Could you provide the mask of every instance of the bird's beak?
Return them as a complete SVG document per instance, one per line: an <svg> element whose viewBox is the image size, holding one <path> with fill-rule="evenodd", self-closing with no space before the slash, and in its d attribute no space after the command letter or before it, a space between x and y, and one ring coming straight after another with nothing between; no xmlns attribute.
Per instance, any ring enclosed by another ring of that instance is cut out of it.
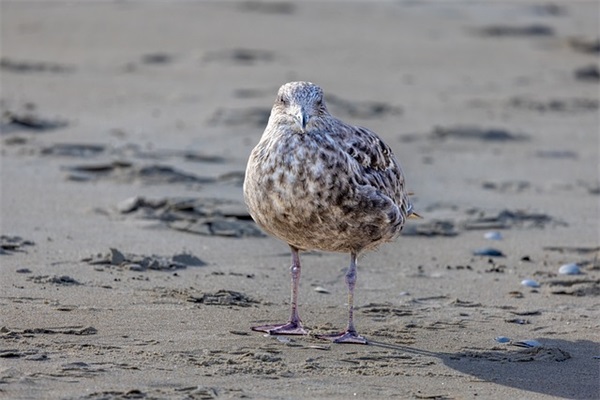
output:
<svg viewBox="0 0 600 400"><path fill-rule="evenodd" d="M294 115L294 117L297 123L302 131L303 133L306 129L306 126L310 117L305 111L303 108L298 108L300 109L297 109Z"/></svg>

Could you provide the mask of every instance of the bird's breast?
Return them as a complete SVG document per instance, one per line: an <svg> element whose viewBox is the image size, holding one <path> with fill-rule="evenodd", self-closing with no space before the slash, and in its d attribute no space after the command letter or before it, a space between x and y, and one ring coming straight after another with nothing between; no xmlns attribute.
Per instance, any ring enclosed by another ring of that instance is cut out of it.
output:
<svg viewBox="0 0 600 400"><path fill-rule="evenodd" d="M305 208L310 207L318 197L321 192L329 185L334 177L334 171L330 161L335 155L328 154L306 135L299 134L274 144L274 148L270 150L259 168L262 172L261 177L263 194L284 206L294 208L298 207Z"/></svg>
<svg viewBox="0 0 600 400"><path fill-rule="evenodd" d="M381 195L377 189L368 185L357 171L349 156L330 143L301 135L295 135L282 140L259 144L250 159L244 189L247 204L254 220L269 233L301 249L318 249L330 251L346 251L363 249L391 239L399 229L398 209L389 198Z"/></svg>
<svg viewBox="0 0 600 400"><path fill-rule="evenodd" d="M305 134L295 134L281 140L259 144L252 155L249 163L245 185L245 196L251 212L259 224L264 225L275 219L281 219L295 225L308 222L318 222L329 210L333 202L340 201L341 193L345 196L351 192L345 172L346 168L341 154L336 153L333 146L326 145Z"/></svg>

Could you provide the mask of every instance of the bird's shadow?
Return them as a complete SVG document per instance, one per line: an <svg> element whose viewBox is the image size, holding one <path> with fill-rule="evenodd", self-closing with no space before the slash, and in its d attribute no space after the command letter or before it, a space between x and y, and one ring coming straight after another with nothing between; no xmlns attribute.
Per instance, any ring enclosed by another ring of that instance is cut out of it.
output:
<svg viewBox="0 0 600 400"><path fill-rule="evenodd" d="M585 340L573 341L539 338L535 339L544 345L541 347L524 349L519 347L507 345L506 349L494 348L488 351L479 349L472 351L466 350L456 353L435 352L371 340L368 345L429 357L439 358L446 366L484 381L537 393L571 399L600 399L600 343Z"/></svg>

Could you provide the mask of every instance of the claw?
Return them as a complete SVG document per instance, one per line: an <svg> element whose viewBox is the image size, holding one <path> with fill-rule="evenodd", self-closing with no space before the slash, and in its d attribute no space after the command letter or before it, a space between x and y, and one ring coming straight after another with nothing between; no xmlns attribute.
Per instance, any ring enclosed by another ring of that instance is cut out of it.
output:
<svg viewBox="0 0 600 400"><path fill-rule="evenodd" d="M258 326L250 328L254 331L258 331L267 333L271 335L307 335L308 331L303 328L301 324L289 322L285 324L277 324Z"/></svg>
<svg viewBox="0 0 600 400"><path fill-rule="evenodd" d="M335 343L350 344L360 344L367 345L368 343L367 339L360 335L355 332L346 331L346 332L338 334L317 335L318 338L327 340L331 341Z"/></svg>

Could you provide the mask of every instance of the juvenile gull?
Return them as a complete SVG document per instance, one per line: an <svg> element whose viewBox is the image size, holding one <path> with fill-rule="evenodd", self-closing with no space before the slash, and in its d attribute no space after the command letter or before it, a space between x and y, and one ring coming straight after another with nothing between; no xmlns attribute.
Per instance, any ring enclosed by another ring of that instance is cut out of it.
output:
<svg viewBox="0 0 600 400"><path fill-rule="evenodd" d="M374 133L365 128L348 125L327 112L321 87L309 82L290 82L279 89L267 126L259 142L249 157L244 184L244 196L252 218L267 232L289 244L292 254L291 277L291 317L287 323L252 327L253 330L276 334L304 335L308 333L303 327L298 311L298 291L301 269L299 251L315 249L325 251L350 253L350 264L345 278L348 288L348 324L344 333L318 336L339 343L352 343L367 344L366 339L358 334L353 323L353 297L357 274L357 258L360 253L392 240L400 233L406 219L415 214L406 191L403 173L390 148Z"/></svg>

